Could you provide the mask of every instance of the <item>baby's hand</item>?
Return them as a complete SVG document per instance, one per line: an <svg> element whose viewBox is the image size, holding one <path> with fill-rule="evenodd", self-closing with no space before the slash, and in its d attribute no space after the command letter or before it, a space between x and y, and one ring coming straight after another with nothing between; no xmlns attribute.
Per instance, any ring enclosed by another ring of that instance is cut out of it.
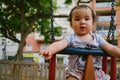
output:
<svg viewBox="0 0 120 80"><path fill-rule="evenodd" d="M51 53L47 50L42 50L39 52L41 53L39 54L44 56L46 60L48 60L52 58L52 53Z"/></svg>

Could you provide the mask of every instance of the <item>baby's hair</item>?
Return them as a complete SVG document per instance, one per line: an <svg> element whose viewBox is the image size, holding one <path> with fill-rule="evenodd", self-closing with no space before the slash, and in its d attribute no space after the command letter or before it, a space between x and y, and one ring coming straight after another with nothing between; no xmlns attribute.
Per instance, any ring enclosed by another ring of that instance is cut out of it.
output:
<svg viewBox="0 0 120 80"><path fill-rule="evenodd" d="M71 11L68 18L68 21L71 22L72 18L72 12L76 9L82 9L83 8L90 9L92 13L93 22L97 21L96 20L96 16L93 10L90 6L86 5L78 5L74 7Z"/></svg>

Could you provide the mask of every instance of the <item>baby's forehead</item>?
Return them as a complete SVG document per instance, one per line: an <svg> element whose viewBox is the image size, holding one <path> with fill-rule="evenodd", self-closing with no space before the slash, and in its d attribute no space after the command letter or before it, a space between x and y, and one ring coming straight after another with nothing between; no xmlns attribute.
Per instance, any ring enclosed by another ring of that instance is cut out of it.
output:
<svg viewBox="0 0 120 80"><path fill-rule="evenodd" d="M72 12L72 15L92 15L92 11L88 8L76 8L78 9L74 9Z"/></svg>
<svg viewBox="0 0 120 80"><path fill-rule="evenodd" d="M82 10L84 11L85 10L92 12L91 9L86 7L81 7L83 8L76 8L71 12Z"/></svg>

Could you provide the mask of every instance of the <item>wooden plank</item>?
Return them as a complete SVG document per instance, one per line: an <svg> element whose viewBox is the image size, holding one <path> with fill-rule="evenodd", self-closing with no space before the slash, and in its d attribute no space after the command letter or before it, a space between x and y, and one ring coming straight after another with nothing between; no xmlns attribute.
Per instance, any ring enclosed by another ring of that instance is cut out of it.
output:
<svg viewBox="0 0 120 80"><path fill-rule="evenodd" d="M14 66L11 62L10 64L10 78L14 76L13 75Z"/></svg>
<svg viewBox="0 0 120 80"><path fill-rule="evenodd" d="M111 80L116 80L116 58L115 57L111 57L111 65L110 69L111 67L110 72L111 70L110 74Z"/></svg>
<svg viewBox="0 0 120 80"><path fill-rule="evenodd" d="M92 55L88 55L87 58L87 60L85 66L84 79L85 80L95 80L94 68L93 64L93 60Z"/></svg>
<svg viewBox="0 0 120 80"><path fill-rule="evenodd" d="M37 74L38 66L36 65L34 65L34 79L36 80L37 78Z"/></svg>
<svg viewBox="0 0 120 80"><path fill-rule="evenodd" d="M49 62L50 66L49 64L49 80L55 80L55 72L56 60L56 56L55 53Z"/></svg>
<svg viewBox="0 0 120 80"><path fill-rule="evenodd" d="M45 64L41 63L40 64L35 63L31 63L27 62L28 63L24 62L9 61L1 61L0 59L0 79L5 80L40 80L38 79L44 80L48 80L48 78L49 72L48 74L49 70L49 64ZM59 77L60 79L58 80L63 80L66 78L62 79L64 78L60 75L63 75L64 77L63 73L60 73L63 72L61 69L63 68L61 65L56 67L61 67L56 69L59 69L57 70L59 74L61 77ZM14 73L14 69L16 65L16 70ZM17 69L19 69L19 74L17 70ZM7 73L5 72L8 71ZM60 72L58 71L62 71ZM16 75L17 73L17 77ZM38 66L39 65L39 68Z"/></svg>
<svg viewBox="0 0 120 80"><path fill-rule="evenodd" d="M22 79L23 70L23 66L24 65L20 64L20 70L19 75L19 79Z"/></svg>
<svg viewBox="0 0 120 80"><path fill-rule="evenodd" d="M34 70L33 66L34 65L30 66L31 71L30 72L30 77L31 75L30 80L32 80L34 79L34 74L33 76Z"/></svg>

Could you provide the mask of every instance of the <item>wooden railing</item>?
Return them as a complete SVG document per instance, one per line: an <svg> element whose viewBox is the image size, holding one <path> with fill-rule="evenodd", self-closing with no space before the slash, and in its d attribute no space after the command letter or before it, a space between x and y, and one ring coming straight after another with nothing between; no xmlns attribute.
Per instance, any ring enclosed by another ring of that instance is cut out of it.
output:
<svg viewBox="0 0 120 80"><path fill-rule="evenodd" d="M0 80L48 80L48 74L49 74L48 72L49 68L49 64L41 64L43 63L39 64L31 62L22 62L4 61L0 60ZM65 71L64 73L66 66L67 68L67 65L59 64L57 64L56 67L56 80L65 80Z"/></svg>

